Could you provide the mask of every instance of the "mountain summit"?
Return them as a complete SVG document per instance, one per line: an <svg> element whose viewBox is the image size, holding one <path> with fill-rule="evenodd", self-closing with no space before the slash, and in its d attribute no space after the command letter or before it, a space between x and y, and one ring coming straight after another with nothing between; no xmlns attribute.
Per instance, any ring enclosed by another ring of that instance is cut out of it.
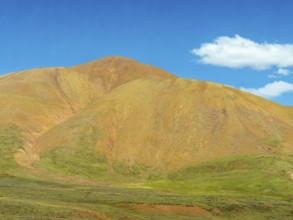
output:
<svg viewBox="0 0 293 220"><path fill-rule="evenodd" d="M12 164L31 168L35 167L63 171L65 164L73 175L93 169L97 176L102 169L112 173L133 173L149 171L156 172L169 172L179 170L201 162L230 156L285 153L293 153L293 115L292 108L285 107L262 98L220 84L179 78L159 68L137 62L131 59L113 56L104 58L69 68L48 68L28 70L9 74L0 78L0 125L2 133L5 137L0 145L2 170L9 170Z"/></svg>

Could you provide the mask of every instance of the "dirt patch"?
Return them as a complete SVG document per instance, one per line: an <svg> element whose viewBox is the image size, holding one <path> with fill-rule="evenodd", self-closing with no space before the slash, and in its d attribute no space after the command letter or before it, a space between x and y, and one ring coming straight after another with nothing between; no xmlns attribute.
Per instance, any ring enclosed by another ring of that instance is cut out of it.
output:
<svg viewBox="0 0 293 220"><path fill-rule="evenodd" d="M164 205L146 204L123 204L122 207L126 208L133 209L139 212L150 213L156 213L168 215L180 215L199 216L208 217L212 216L208 211L200 207L193 205L194 206L174 205Z"/></svg>
<svg viewBox="0 0 293 220"><path fill-rule="evenodd" d="M33 152L32 151L32 150L28 148L27 150L22 149L18 149L18 151L14 154L14 158L17 163L22 166L27 168L31 168L33 163L39 161L40 158L39 155Z"/></svg>

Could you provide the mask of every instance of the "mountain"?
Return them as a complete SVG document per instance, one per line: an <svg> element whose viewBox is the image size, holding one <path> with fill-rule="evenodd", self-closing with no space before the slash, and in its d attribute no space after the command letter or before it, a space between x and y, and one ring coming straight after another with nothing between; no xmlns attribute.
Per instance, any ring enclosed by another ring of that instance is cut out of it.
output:
<svg viewBox="0 0 293 220"><path fill-rule="evenodd" d="M132 173L138 167L148 170L157 171L172 171L187 167L201 162L229 156L257 154L293 153L293 111L288 108L259 97L222 85L214 83L179 78L161 69L140 63L130 59L121 57L106 57L101 59L69 68L50 68L36 69L9 74L0 78L0 121L2 129L17 128L22 136L22 146L18 146L13 156L15 161L21 165L30 167L37 163L45 169L49 162L51 166L62 166L62 158L76 164L73 158L82 158L85 151L93 156L91 166L96 166L96 163L105 163L108 170Z"/></svg>
<svg viewBox="0 0 293 220"><path fill-rule="evenodd" d="M41 68L12 73L0 77L0 219L120 219L257 219L292 219L293 187L293 109L227 86L209 82L179 78L159 68L143 64L127 58L111 56L69 68Z"/></svg>

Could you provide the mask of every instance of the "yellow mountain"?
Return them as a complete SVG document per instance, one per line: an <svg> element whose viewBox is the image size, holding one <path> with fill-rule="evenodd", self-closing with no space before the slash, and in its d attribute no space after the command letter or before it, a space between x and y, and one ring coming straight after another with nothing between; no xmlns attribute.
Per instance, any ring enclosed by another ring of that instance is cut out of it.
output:
<svg viewBox="0 0 293 220"><path fill-rule="evenodd" d="M201 162L229 156L260 154L293 154L293 109L233 88L214 83L179 78L161 69L121 57L107 57L70 68L50 68L36 69L8 74L0 78L0 128L7 133L14 129L13 134L22 138L12 150L2 150L2 154L9 153L8 157L23 166L62 169L65 165L74 170L100 170L106 169L111 172L130 173L149 171L155 172L174 171L194 165Z"/></svg>

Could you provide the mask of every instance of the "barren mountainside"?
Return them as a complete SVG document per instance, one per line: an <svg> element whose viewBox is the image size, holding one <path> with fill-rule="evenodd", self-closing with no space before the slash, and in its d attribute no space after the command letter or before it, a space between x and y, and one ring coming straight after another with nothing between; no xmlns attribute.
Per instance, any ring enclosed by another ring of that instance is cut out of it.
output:
<svg viewBox="0 0 293 220"><path fill-rule="evenodd" d="M97 171L102 170L121 173L176 171L202 162L229 156L261 154L293 154L293 109L241 91L220 84L179 78L161 69L121 57L107 57L70 68L51 68L35 69L8 74L0 78L0 121L1 135L5 137L0 149L1 157L13 161L22 166L56 170L63 169L65 165L70 168L72 173L85 172L90 168ZM7 164L7 170L11 169Z"/></svg>

